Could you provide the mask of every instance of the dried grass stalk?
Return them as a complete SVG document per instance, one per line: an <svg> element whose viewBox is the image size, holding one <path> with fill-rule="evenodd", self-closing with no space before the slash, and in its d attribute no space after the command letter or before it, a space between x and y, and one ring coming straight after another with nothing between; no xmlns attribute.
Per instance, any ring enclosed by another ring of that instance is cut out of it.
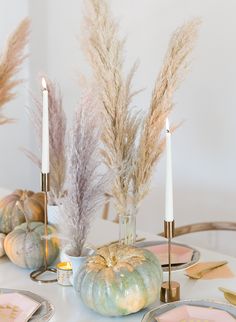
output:
<svg viewBox="0 0 236 322"><path fill-rule="evenodd" d="M49 130L50 152L50 191L49 196L51 205L52 204L58 203L65 193L64 188L65 181L66 163L65 141L66 131L66 117L64 112L61 92L58 85L47 78L46 78L49 96ZM42 102L32 97L33 104L33 108L28 106L27 110L31 121L36 132L37 141L38 141L39 152L41 152L42 123ZM36 155L29 151L24 149L25 154L38 166L41 167L41 161Z"/></svg>
<svg viewBox="0 0 236 322"><path fill-rule="evenodd" d="M187 68L189 64L189 55L193 48L197 35L198 26L200 22L197 18L180 27L173 35L170 41L168 50L162 67L154 88L148 115L144 121L140 137L140 141L137 150L135 161L133 180L133 194L135 207L137 206L149 190L149 183L156 164L160 158L165 146L165 140L161 136L163 129L165 126L165 121L173 106L173 96L179 84L183 79L186 73Z"/></svg>
<svg viewBox="0 0 236 322"><path fill-rule="evenodd" d="M10 36L0 57L0 112L4 105L8 102L14 98L16 94L12 90L23 80L15 80L14 78L15 74L19 71L20 67L25 59L24 50L29 38L30 20L27 18L20 23L16 29ZM0 114L0 125L10 122L11 120L5 117Z"/></svg>
<svg viewBox="0 0 236 322"><path fill-rule="evenodd" d="M155 85L149 111L146 118L141 123L139 115L132 110L130 105L132 98L137 92L132 92L131 87L132 80L137 66L135 64L126 78L123 73L123 51L124 41L120 41L118 35L118 26L111 15L107 0L87 0L83 34L83 47L94 73L95 78L99 87L101 101L103 105L105 124L102 138L104 145L103 155L105 163L117 173L112 193L118 215L124 213L135 210L148 191L151 175L165 147L165 141L161 135L165 124L165 120L172 108L173 102L173 95L184 75L188 64L188 57L192 49L197 34L198 20L194 20L184 25L175 32L170 42L169 48L165 58L164 63Z"/></svg>
<svg viewBox="0 0 236 322"><path fill-rule="evenodd" d="M85 92L82 98L79 106L76 112L72 131L69 136L70 140L67 154L68 158L67 188L68 194L63 198L61 210L61 234L66 242L67 240L67 246L71 255L76 256L80 256L89 231L91 222L98 208L104 202L104 195L110 180L108 174L102 174L100 169L101 163L101 158L99 152L99 140L101 131L98 124L100 124L98 110L97 112L98 105L96 100L94 100L94 91L89 92Z"/></svg>
<svg viewBox="0 0 236 322"><path fill-rule="evenodd" d="M83 46L93 70L99 89L101 101L103 105L104 129L102 135L102 139L104 146L102 153L105 163L108 167L114 170L116 174L112 193L118 213L125 213L127 208L128 202L129 183L132 175L132 158L139 121L137 114L129 108L133 97L136 93L132 91L131 87L132 81L137 65L134 65L127 77L123 76L123 51L124 41L119 39L118 32L118 26L112 17L107 2L103 0L88 0L86 3L86 14L84 22L84 30Z"/></svg>

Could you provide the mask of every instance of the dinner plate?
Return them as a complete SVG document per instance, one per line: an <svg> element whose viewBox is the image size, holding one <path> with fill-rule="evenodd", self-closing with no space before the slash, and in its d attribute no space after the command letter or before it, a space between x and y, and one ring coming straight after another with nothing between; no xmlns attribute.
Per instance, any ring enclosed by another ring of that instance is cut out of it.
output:
<svg viewBox="0 0 236 322"><path fill-rule="evenodd" d="M178 243L172 243L171 252L172 250L172 271L176 271L183 270L195 264L199 261L200 257L200 252L196 249L187 245ZM149 250L155 254L159 259L162 265L163 271L168 271L168 245L166 241L143 241L145 242L140 242L135 245L141 248L145 248Z"/></svg>
<svg viewBox="0 0 236 322"><path fill-rule="evenodd" d="M6 289L0 288L0 294L17 293L24 295L37 302L41 304L39 308L38 309L29 320L29 322L46 322L50 320L54 313L54 308L52 304L50 303L44 298L34 293L28 291L11 289Z"/></svg>
<svg viewBox="0 0 236 322"><path fill-rule="evenodd" d="M217 302L210 300L183 300L181 301L175 302L162 305L157 308L153 309L144 315L142 322L174 322L193 321L226 322L231 322L235 321L236 317L236 309L233 305Z"/></svg>
<svg viewBox="0 0 236 322"><path fill-rule="evenodd" d="M13 293L5 293L0 294L0 321L10 321L11 319L15 322L27 322L33 315L41 305L40 303L27 296L24 295L16 292L11 292Z"/></svg>

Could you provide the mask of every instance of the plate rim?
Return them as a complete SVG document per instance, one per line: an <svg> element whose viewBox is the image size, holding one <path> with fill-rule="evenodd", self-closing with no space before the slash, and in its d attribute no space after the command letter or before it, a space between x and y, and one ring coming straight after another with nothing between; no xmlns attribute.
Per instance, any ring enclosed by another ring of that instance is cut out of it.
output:
<svg viewBox="0 0 236 322"><path fill-rule="evenodd" d="M193 250L193 253L191 261L187 263L176 265L172 266L172 271L182 271L186 269L187 268L191 267L196 264L200 260L201 254L199 250L191 246L181 243L176 242L172 242L173 245L181 246L189 249ZM142 248L152 246L165 244L168 242L166 241L156 241L158 240L154 241L144 241L136 243L136 245L134 246ZM168 272L168 267L166 266L162 266L163 273L164 272Z"/></svg>
<svg viewBox="0 0 236 322"><path fill-rule="evenodd" d="M150 320L146 320L152 318L151 314L158 310L162 310L169 306L173 309L179 306L184 305L191 305L200 306L196 304L204 303L204 301L207 305L207 303L211 304L212 308L219 309L218 307L214 307L214 305L218 305L222 306L222 310L232 315L232 317L236 319L236 308L235 306L229 303L223 302L217 300L211 299L186 299L182 300L169 303L159 305L159 306L150 310L143 315L141 322L151 322ZM223 309L224 308L232 309L235 313L234 314L228 311ZM162 314L166 312L168 311L163 312L159 312ZM208 305L206 306L202 306L203 307L207 307ZM177 306L174 305L178 304L177 305Z"/></svg>
<svg viewBox="0 0 236 322"><path fill-rule="evenodd" d="M29 295L30 299L32 294L32 298L37 301L33 296L35 296L41 300L40 304L41 303L45 302L50 306L51 310L44 314L44 316L40 316L39 318L42 319L48 319L44 321L49 321L52 317L54 315L55 309L54 305L46 298L34 292L23 289L16 289L0 288L0 294L4 294L4 290L7 293L13 292L21 294L27 296L28 293ZM32 322L42 321L40 320L39 320L37 316L32 315L32 316L29 321L29 322L33 321ZM33 313L36 314L37 312L37 311ZM40 309L40 308L41 307L37 308Z"/></svg>

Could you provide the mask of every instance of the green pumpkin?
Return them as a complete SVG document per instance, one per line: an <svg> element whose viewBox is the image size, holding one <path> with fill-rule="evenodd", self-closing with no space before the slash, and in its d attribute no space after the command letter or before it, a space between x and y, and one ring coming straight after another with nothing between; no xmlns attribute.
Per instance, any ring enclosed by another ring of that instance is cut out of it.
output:
<svg viewBox="0 0 236 322"><path fill-rule="evenodd" d="M121 316L136 312L148 306L156 301L159 296L162 279L162 269L157 257L148 250L116 244L100 248L95 255L88 257L86 263L80 270L74 282L75 289L80 292L81 297L83 301L88 307L101 314L107 316Z"/></svg>
<svg viewBox="0 0 236 322"><path fill-rule="evenodd" d="M17 204L19 202L27 200L27 205L28 209L27 214L29 221L44 221L44 197L43 193L35 193L31 191L26 191L18 189L11 194L3 198L0 202L0 232L7 234L13 230L17 226L26 221L25 214L22 210L22 208L19 208Z"/></svg>
<svg viewBox="0 0 236 322"><path fill-rule="evenodd" d="M44 242L41 238L44 234L44 224L39 222L33 222L29 224L25 223L18 226L10 233L6 237L4 241L4 245L5 251L10 260L15 264L23 268L36 269L43 266L44 260ZM58 242L57 238L53 237L48 241L48 248L47 261L49 265L53 263L56 259L59 253ZM55 233L55 229L48 225L48 234Z"/></svg>

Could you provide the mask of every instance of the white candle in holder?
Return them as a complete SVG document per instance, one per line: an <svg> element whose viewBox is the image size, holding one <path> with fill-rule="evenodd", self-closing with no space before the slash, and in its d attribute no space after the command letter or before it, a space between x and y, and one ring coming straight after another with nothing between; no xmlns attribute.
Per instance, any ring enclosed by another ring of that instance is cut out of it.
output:
<svg viewBox="0 0 236 322"><path fill-rule="evenodd" d="M43 106L42 125L42 173L49 173L49 120L48 101L48 93L47 86L46 82L44 78L42 78L43 96Z"/></svg>
<svg viewBox="0 0 236 322"><path fill-rule="evenodd" d="M174 221L173 212L173 191L172 172L172 164L171 145L171 136L168 117L166 120L166 185L165 204L165 221L170 222Z"/></svg>

